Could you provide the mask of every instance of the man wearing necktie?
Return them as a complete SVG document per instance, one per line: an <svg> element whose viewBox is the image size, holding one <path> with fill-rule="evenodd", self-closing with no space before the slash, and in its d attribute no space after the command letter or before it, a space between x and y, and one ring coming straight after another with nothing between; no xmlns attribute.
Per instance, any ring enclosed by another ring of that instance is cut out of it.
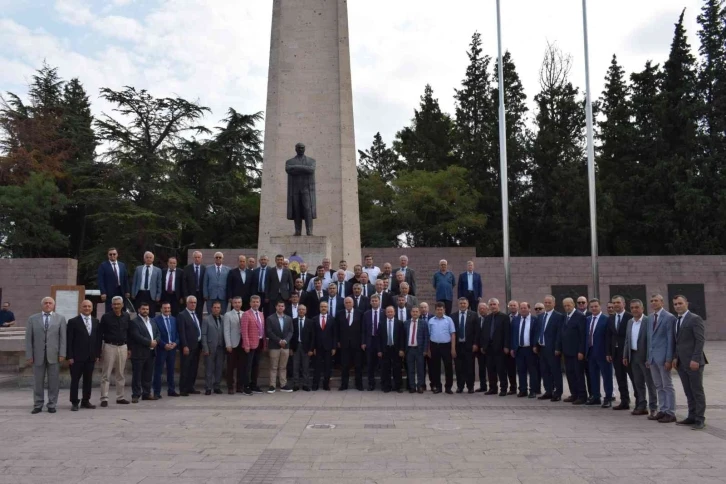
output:
<svg viewBox="0 0 726 484"><path fill-rule="evenodd" d="M656 294L650 297L651 314L647 319L647 323L649 345L647 357L651 374L657 393L657 399L659 406L658 413L654 416L649 416L648 420L656 420L660 423L672 423L676 421L675 412L675 391L671 376L672 364L674 353L675 333L674 329L676 322L675 316L664 309L664 299L662 295Z"/></svg>
<svg viewBox="0 0 726 484"><path fill-rule="evenodd" d="M380 360L378 356L378 334L380 323L385 316L380 305L380 297L375 294L370 297L370 309L364 314L362 326L363 326L363 338L361 347L365 354L367 371L368 391L373 391L375 388L375 376Z"/></svg>
<svg viewBox="0 0 726 484"><path fill-rule="evenodd" d="M128 275L125 264L122 262L118 261L118 251L112 247L107 250L108 260L99 265L97 281L101 296L101 300L106 306L105 313L110 313L112 310L112 298L116 296L129 298L131 293L128 281Z"/></svg>
<svg viewBox="0 0 726 484"><path fill-rule="evenodd" d="M407 306L405 296L400 296L400 295L396 297L397 302L396 311L396 316L399 321L404 322L410 319L410 307Z"/></svg>
<svg viewBox="0 0 726 484"><path fill-rule="evenodd" d="M246 356L242 347L241 343L242 307L243 305L241 296L234 296L232 299L232 309L225 314L223 318L224 340L225 348L227 355L227 364L226 377L228 394L243 393L243 375L245 370ZM235 384L235 372L236 374L236 387Z"/></svg>
<svg viewBox="0 0 726 484"><path fill-rule="evenodd" d="M156 349L156 356L155 360L153 381L152 385L154 396L158 399L162 398L161 393L161 382L164 369L166 366L167 395L171 397L178 397L179 395L175 390L175 368L177 349L179 342L179 338L177 328L177 320L172 314L172 306L170 302L166 301L161 303L161 314L158 314L154 319L160 334L160 343Z"/></svg>
<svg viewBox="0 0 726 484"><path fill-rule="evenodd" d="M182 285L183 271L177 268L178 263L176 257L170 257L167 261L167 268L162 270L162 290L160 303L168 302L170 305L171 316L176 317L180 309L184 304L182 293Z"/></svg>
<svg viewBox="0 0 726 484"><path fill-rule="evenodd" d="M177 319L180 344L182 351L181 358L180 385L180 395L184 397L194 394L201 393L194 388L197 377L201 348L201 321L198 316L197 309L199 305L195 296L188 296L186 302L186 309L178 314Z"/></svg>
<svg viewBox="0 0 726 484"><path fill-rule="evenodd" d="M451 318L456 325L456 349L455 368L457 388L457 393L463 393L465 385L468 389L468 394L474 394L474 369L473 354L479 352L479 347L480 331L477 319L476 314L468 309L468 301L466 297L461 297L458 301L459 310L451 314Z"/></svg>
<svg viewBox="0 0 726 484"><path fill-rule="evenodd" d="M220 303L220 314L224 314L227 309L227 285L228 275L230 270L228 266L223 265L224 256L220 251L214 254L215 263L206 268L203 286L203 292L204 298L207 304L207 312L211 314L211 308L215 301Z"/></svg>
<svg viewBox="0 0 726 484"><path fill-rule="evenodd" d="M540 333L537 320L530 312L530 305L526 302L520 302L518 314L513 321L511 334L512 338L510 353L516 362L519 381L519 390L517 397L524 397L535 398L540 392L539 363L537 355L534 350L537 338ZM529 378L529 393L527 383Z"/></svg>
<svg viewBox="0 0 726 484"><path fill-rule="evenodd" d="M212 391L216 394L222 394L221 385L221 378L224 359L225 346L224 337L224 328L222 320L221 311L222 302L218 301L213 301L210 314L203 319L201 328L202 334L202 349L205 360L205 395L211 395Z"/></svg>
<svg viewBox="0 0 726 484"><path fill-rule="evenodd" d="M314 337L314 330L313 326L316 321L306 318L307 310L305 305L299 304L297 310L297 315L293 319L293 335L290 345L290 350L293 360L293 371L292 375L293 385L293 391L297 391L302 387L303 391L310 391L310 375L309 371L310 359L313 355L313 351L315 346Z"/></svg>
<svg viewBox="0 0 726 484"><path fill-rule="evenodd" d="M392 389L402 394L402 359L405 354L406 342L406 336L403 323L397 319L395 309L390 305L385 312L386 316L379 327L379 337L378 341L379 349L378 355L381 360L381 387L384 393L389 393ZM393 380L393 387L390 381Z"/></svg>
<svg viewBox="0 0 726 484"><path fill-rule="evenodd" d="M71 376L70 399L73 411L78 411L79 407L78 391L80 379L83 378L82 400L80 402L82 408L91 409L96 407L90 403L92 384L92 380L95 363L99 360L101 352L101 341L99 335L99 321L91 315L93 308L91 301L85 300L81 302L80 315L69 320L67 326L67 353L66 357L69 363Z"/></svg>
<svg viewBox="0 0 726 484"><path fill-rule="evenodd" d="M474 391L477 393L483 393L487 391L487 371L486 356L480 347L478 349L474 354L475 360L476 360L479 374L479 388ZM488 307L486 302L478 302L477 309L477 323L479 334L479 339L476 344L480 344L481 338L481 332L484 326L484 321L488 314Z"/></svg>
<svg viewBox="0 0 726 484"><path fill-rule="evenodd" d="M266 348L265 329L265 323L264 316L261 310L262 301L260 297L256 295L251 297L249 310L244 312L242 316L241 331L242 346L246 357L243 385L243 394L247 396L263 393L257 382L259 369L259 363L261 356Z"/></svg>
<svg viewBox="0 0 726 484"><path fill-rule="evenodd" d="M362 374L362 359L363 353L361 347L363 334L362 329L360 312L355 309L354 305L354 301L352 297L347 297L344 301L344 310L338 314L337 321L339 338L338 347L340 349L341 369L341 385L339 390L343 391L348 389L350 366L354 365L355 385L358 391L363 391Z"/></svg>
<svg viewBox="0 0 726 484"><path fill-rule="evenodd" d="M459 298L464 297L469 301L469 307L473 308L477 307L483 296L483 290L481 276L480 274L474 271L474 261L467 261L467 270L459 275L457 290Z"/></svg>
<svg viewBox="0 0 726 484"><path fill-rule="evenodd" d="M193 262L184 268L182 282L182 293L184 300L188 302L188 296L194 296L196 301L195 310L198 320L201 321L203 313L203 302L204 298L203 287L204 279L206 272L206 268L202 263L202 253L196 250L193 254Z"/></svg>
<svg viewBox="0 0 726 484"><path fill-rule="evenodd" d="M270 364L269 371L269 388L267 393L275 393L278 378L280 383L280 390L283 392L293 392L292 388L288 384L286 374L287 362L289 358L289 346L293 335L292 318L285 314L285 302L282 300L278 300L275 307L275 312L266 319L265 330L268 342Z"/></svg>
<svg viewBox="0 0 726 484"><path fill-rule="evenodd" d="M336 278L335 283L337 291L338 296L344 299L346 297L352 295L352 293L347 292L346 280L345 279L346 275L345 271L341 269L336 272Z"/></svg>
<svg viewBox="0 0 726 484"><path fill-rule="evenodd" d="M561 363L561 349L558 349L558 344L565 321L564 315L555 310L555 298L551 295L546 295L543 300L544 312L538 316L538 324L540 331L535 349L539 357L540 369L545 392L538 399L543 400L560 401L563 390L563 381Z"/></svg>
<svg viewBox="0 0 726 484"><path fill-rule="evenodd" d="M160 301L162 293L162 273L161 269L153 265L154 259L154 254L148 251L144 253L144 264L136 267L133 279L131 292L137 312L141 303L145 303L149 304L149 316L154 318L156 310L156 304Z"/></svg>
<svg viewBox="0 0 726 484"><path fill-rule="evenodd" d="M407 381L408 380L409 393L423 393L425 390L425 370L424 366L425 362L424 356L427 351L430 344L427 321L420 318L420 311L418 307L411 308L411 318L404 323L404 331L406 335L407 346L406 353Z"/></svg>
<svg viewBox="0 0 726 484"><path fill-rule="evenodd" d="M625 299L621 296L617 295L611 298L613 306L614 314L608 316L608 337L610 344L607 348L607 360L612 363L616 378L621 401L618 405L613 407L613 410L628 410L630 402L628 383L628 377L633 384L634 394L636 402L639 400L638 390L633 379L633 371L631 366L625 366L623 363L626 334L628 323L633 317L630 312L625 311Z"/></svg>
<svg viewBox="0 0 726 484"><path fill-rule="evenodd" d="M608 408L612 406L613 386L612 364L606 358L607 338L607 318L602 314L599 300L594 298L589 300L589 308L591 315L588 319L588 332L586 336L585 357L588 363L592 394L585 405L599 405L603 408ZM604 388L604 399L600 401L600 381L602 377Z"/></svg>
<svg viewBox="0 0 726 484"><path fill-rule="evenodd" d="M151 394L152 381L155 356L155 350L160 342L159 331L154 321L149 318L149 304L144 302L139 305L138 314L136 318L130 322L128 335L130 355L132 366L132 403L138 403L139 399L155 401L157 399Z"/></svg>
<svg viewBox="0 0 726 484"><path fill-rule="evenodd" d="M260 297L261 305L260 307L263 313L268 310L267 309L263 302L267 299L267 285L270 269L268 265L269 259L267 255L262 255L259 259L260 266L253 270L253 293Z"/></svg>
<svg viewBox="0 0 726 484"><path fill-rule="evenodd" d="M336 355L337 341L337 329L335 318L328 311L328 301L321 301L319 306L320 314L315 320L314 328L315 332L315 337L314 335L316 363L313 379L312 390L317 391L319 387L320 378L323 377L323 389L330 392L330 381L332 369L332 358Z"/></svg>

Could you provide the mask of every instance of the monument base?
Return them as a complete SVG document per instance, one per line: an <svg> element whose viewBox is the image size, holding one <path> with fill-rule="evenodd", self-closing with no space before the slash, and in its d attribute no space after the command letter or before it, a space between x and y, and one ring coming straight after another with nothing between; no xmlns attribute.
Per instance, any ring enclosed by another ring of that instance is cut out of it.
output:
<svg viewBox="0 0 726 484"><path fill-rule="evenodd" d="M291 236L271 236L267 254L271 261L277 254L281 254L288 259L291 255L295 254L300 257L308 264L309 272L314 273L316 267L322 263L323 258L331 258L331 243L328 237L324 236Z"/></svg>

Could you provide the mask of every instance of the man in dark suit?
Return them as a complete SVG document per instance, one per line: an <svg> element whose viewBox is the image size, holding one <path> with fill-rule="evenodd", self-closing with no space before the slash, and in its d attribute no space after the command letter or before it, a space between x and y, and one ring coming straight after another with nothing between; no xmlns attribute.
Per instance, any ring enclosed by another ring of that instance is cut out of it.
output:
<svg viewBox="0 0 726 484"><path fill-rule="evenodd" d="M309 318L316 318L319 314L319 310L320 302L326 299L327 296L322 287L323 279L316 279L314 282L314 288L312 291L308 291L305 297L304 302L307 308L307 313Z"/></svg>
<svg viewBox="0 0 726 484"><path fill-rule="evenodd" d="M157 400L151 393L151 388L155 355L155 349L160 341L159 330L154 321L149 318L149 303L141 302L138 309L139 313L129 324L128 348L131 354L132 370L132 403L138 403L140 397L144 400Z"/></svg>
<svg viewBox="0 0 726 484"><path fill-rule="evenodd" d="M395 302L391 293L384 290L384 283L383 279L377 279L375 285L375 294L379 296L381 303L381 305L384 309L390 306L395 306Z"/></svg>
<svg viewBox="0 0 726 484"><path fill-rule="evenodd" d="M688 417L675 423L679 425L691 425L693 430L701 430L705 428L705 417L706 403L703 385L703 377L704 365L709 364L704 352L705 338L705 329L703 319L696 314L689 311L686 297L678 294L673 300L673 304L677 317L675 328L675 349L673 365L677 370L687 398L688 410Z"/></svg>
<svg viewBox="0 0 726 484"><path fill-rule="evenodd" d="M370 308L370 303L369 298L362 295L362 284L355 284L352 288L352 297L354 301L354 306L357 311L362 315Z"/></svg>
<svg viewBox="0 0 726 484"><path fill-rule="evenodd" d="M480 273L474 272L474 261L467 261L467 271L460 274L457 286L458 298L465 297L469 302L469 307L473 308L477 307L483 296L483 290L481 277Z"/></svg>
<svg viewBox="0 0 726 484"><path fill-rule="evenodd" d="M174 383L176 357L179 340L176 318L171 313L171 306L169 302L163 302L161 306L161 314L157 315L154 320L159 330L160 336L160 343L156 349L156 355L153 381L152 385L155 398L161 399L161 378L166 365L168 397L178 397L179 395L175 390L175 381Z"/></svg>
<svg viewBox="0 0 726 484"><path fill-rule="evenodd" d="M99 332L99 321L91 316L93 305L88 299L81 302L81 315L69 320L67 324L67 353L66 357L69 363L71 376L70 399L73 411L78 411L79 407L78 390L80 379L83 378L83 390L80 404L81 408L92 409L96 407L90 403L92 380L95 363L99 360L101 353L101 340Z"/></svg>
<svg viewBox="0 0 726 484"><path fill-rule="evenodd" d="M566 374L571 395L562 401L576 405L584 405L587 400L587 393L585 379L585 364L584 360L585 346L585 337L587 322L583 313L575 309L575 304L573 298L565 298L562 303L565 311L565 321L562 327L560 339L557 348L565 356Z"/></svg>
<svg viewBox="0 0 726 484"><path fill-rule="evenodd" d="M269 311L265 303L266 299L267 288L266 285L269 277L268 273L272 270L268 265L269 260L266 255L262 255L259 259L259 266L253 272L253 277L252 288L253 294L259 296L261 301L260 309L265 317L269 315Z"/></svg>
<svg viewBox="0 0 726 484"><path fill-rule="evenodd" d="M201 322L203 311L203 289L204 277L206 272L206 268L202 263L202 253L196 250L193 254L193 262L185 267L183 272L183 285L182 294L188 308L189 296L194 296L196 301L195 311L199 322Z"/></svg>
<svg viewBox="0 0 726 484"><path fill-rule="evenodd" d="M560 401L563 390L563 380L561 366L561 347L560 341L562 328L564 324L564 315L554 310L555 304L555 298L551 295L546 295L543 301L544 311L539 317L538 326L540 330L535 350L539 356L540 370L545 391L538 399L543 400Z"/></svg>
<svg viewBox="0 0 726 484"><path fill-rule="evenodd" d="M337 318L338 330L338 347L340 351L341 367L341 385L339 390L343 391L348 389L350 366L353 365L355 377L355 386L358 391L363 391L362 372L362 351L361 347L362 341L361 313L355 309L353 297L346 297L344 301L344 310L338 314Z"/></svg>
<svg viewBox="0 0 726 484"><path fill-rule="evenodd" d="M314 326L317 321L306 318L307 311L307 307L302 304L298 306L296 316L291 316L293 323L293 335L290 345L290 351L292 355L293 363L292 381L293 383L293 391L297 391L302 387L302 391L310 391L310 375L309 370L310 362L315 346L315 330Z"/></svg>
<svg viewBox="0 0 726 484"><path fill-rule="evenodd" d="M505 366L504 357L509 354L510 336L510 322L507 314L500 312L499 305L499 300L495 298L491 298L488 302L489 310L489 314L485 319L480 335L481 344L479 345L486 355L487 361L487 370L489 381L489 389L485 394L490 395L497 394L498 382L499 379L500 396L506 396L508 383L507 370Z"/></svg>
<svg viewBox="0 0 726 484"><path fill-rule="evenodd" d="M476 313L469 310L469 303L467 298L461 297L458 301L459 310L451 314L451 318L455 325L457 337L455 367L457 387L456 393L463 393L465 385L467 387L469 395L474 393L474 379L475 375L474 364L474 354L479 352L480 330Z"/></svg>
<svg viewBox="0 0 726 484"><path fill-rule="evenodd" d="M586 296L579 296L577 299L577 310L586 317L589 317L591 314L588 308L588 300Z"/></svg>
<svg viewBox="0 0 726 484"><path fill-rule="evenodd" d="M607 360L612 363L618 385L618 389L620 396L620 403L612 409L616 410L625 410L630 408L630 402L628 383L628 376L633 383L635 402L639 400L634 380L633 379L632 366L623 366L623 354L625 346L625 340L628 320L629 322L633 315L625 310L625 300L622 296L616 295L611 300L613 305L614 313L608 317L608 324L607 328L608 332Z"/></svg>
<svg viewBox="0 0 726 484"><path fill-rule="evenodd" d="M382 265L382 269L376 280L387 281L387 284L384 283L384 287L389 293L394 284L395 278L394 274L392 270L392 265L387 262Z"/></svg>
<svg viewBox="0 0 726 484"><path fill-rule="evenodd" d="M588 319L585 350L585 357L587 361L590 374L592 395L585 405L600 405L604 408L612 407L613 388L612 365L607 359L607 348L609 341L607 326L607 317L602 313L599 300L592 298L589 303L589 308L591 315ZM605 395L601 402L600 398L600 377L602 377Z"/></svg>
<svg viewBox="0 0 726 484"><path fill-rule="evenodd" d="M361 284L362 266L358 264L354 266L354 273L352 277L346 281L346 290L345 295L353 295L353 286L356 284Z"/></svg>
<svg viewBox="0 0 726 484"><path fill-rule="evenodd" d="M267 273L266 290L265 294L267 299L266 302L269 316L274 314L277 302L282 301L286 303L290 300L290 295L294 287L292 276L290 270L283 267L284 256L279 254L275 256L275 267L265 272Z"/></svg>
<svg viewBox="0 0 726 484"><path fill-rule="evenodd" d="M511 347L510 354L516 361L519 383L519 390L517 397L524 397L535 398L541 392L539 373L539 363L537 355L534 350L539 332L538 321L530 312L530 306L528 302L520 302L518 316L513 320L511 332ZM529 392L526 384L529 377Z"/></svg>
<svg viewBox="0 0 726 484"><path fill-rule="evenodd" d="M370 298L370 309L364 314L363 321L363 335L362 348L366 355L367 376L368 382L368 391L373 391L375 388L375 374L379 364L378 349L378 334L381 322L386 315L380 306L380 297L374 294Z"/></svg>
<svg viewBox="0 0 726 484"><path fill-rule="evenodd" d="M321 301L319 306L320 314L314 320L314 331L315 351L316 363L313 380L312 390L317 391L319 387L320 377L323 376L323 389L330 392L330 380L332 369L332 358L335 356L337 344L337 330L335 317L328 313L328 301Z"/></svg>
<svg viewBox="0 0 726 484"><path fill-rule="evenodd" d="M337 287L334 283L330 283L328 287L328 291L327 295L323 297L322 301L328 302L328 311L331 317L336 321L339 315L344 309L344 304L343 300L337 293Z"/></svg>
<svg viewBox="0 0 726 484"><path fill-rule="evenodd" d="M474 391L478 393L483 393L487 391L487 357L479 347L479 351L475 352L473 356L477 362L477 364L479 375L479 388ZM482 301L477 304L477 323L480 336L476 344L480 344L481 340L481 333L483 330L485 318L487 317L489 310L486 302Z"/></svg>
<svg viewBox="0 0 726 484"><path fill-rule="evenodd" d="M197 297L189 295L186 300L186 309L178 314L177 319L177 327L181 349L182 349L181 358L180 380L179 384L181 396L189 396L189 394L199 394L200 392L194 388L197 376L201 346L201 319L197 314Z"/></svg>
<svg viewBox="0 0 726 484"><path fill-rule="evenodd" d="M515 358L511 357L511 351L503 357L509 381L509 389L508 394L512 395L516 393L517 384L516 382L517 374ZM518 316L519 304L517 300L513 300L508 302L508 314L510 322L510 330L514 319Z"/></svg>
<svg viewBox="0 0 726 484"><path fill-rule="evenodd" d="M118 296L128 299L130 296L130 287L128 279L128 273L123 262L118 261L118 252L114 247L107 249L108 260L99 265L97 281L101 296L101 301L106 303L105 313L111 313L112 309L111 302L113 297Z"/></svg>
<svg viewBox="0 0 726 484"><path fill-rule="evenodd" d="M416 284L415 271L408 267L408 258L405 254L399 257L400 267L395 270L391 290L395 294L400 294L399 287L400 284L398 278L396 277L399 272L403 272L404 276L403 282L409 283L409 294L412 296L416 296L416 291L417 289Z"/></svg>
<svg viewBox="0 0 726 484"><path fill-rule="evenodd" d="M177 261L176 257L170 257L167 262L167 268L162 271L162 289L160 305L166 302L170 304L170 314L175 317L178 313L180 308L183 303L183 271L177 268Z"/></svg>
<svg viewBox="0 0 726 484"><path fill-rule="evenodd" d="M347 281L345 280L346 274L345 270L340 269L334 274L332 282L336 285L337 289L337 293L341 298L345 299L345 297L351 296L353 293L347 290Z"/></svg>
<svg viewBox="0 0 726 484"><path fill-rule="evenodd" d="M308 267L307 263L303 262L300 265L300 272L295 280L299 279L302 280L303 285L302 286L303 290L306 291L309 283L315 276L314 274L308 272Z"/></svg>
<svg viewBox="0 0 726 484"><path fill-rule="evenodd" d="M294 286L293 290L291 294L291 299L293 294L296 294L298 297L298 302L302 304L306 304L305 303L306 292L303 287L303 282L300 278L294 280L293 284Z"/></svg>
<svg viewBox="0 0 726 484"><path fill-rule="evenodd" d="M402 360L405 353L406 345L406 335L403 323L395 318L395 311L392 307L388 307L385 312L386 316L379 327L378 336L378 355L381 360L381 387L384 393L389 393L392 389L402 394ZM393 386L391 386L391 379L393 379Z"/></svg>
<svg viewBox="0 0 726 484"><path fill-rule="evenodd" d="M397 319L403 322L410 320L410 310L412 306L406 304L406 297L400 295L395 297L397 304L395 310L395 314Z"/></svg>
<svg viewBox="0 0 726 484"><path fill-rule="evenodd" d="M247 261L244 255L238 256L238 268L232 269L228 273L226 294L231 304L233 297L240 297L242 301L241 311L246 311L249 307L249 300L252 294L253 278L253 271L247 269Z"/></svg>
<svg viewBox="0 0 726 484"><path fill-rule="evenodd" d="M404 323L404 329L406 336L406 358L407 380L409 389L409 393L423 393L425 390L425 355L428 351L430 340L428 326L428 322L424 320L420 317L420 309L414 306L411 310L411 319Z"/></svg>

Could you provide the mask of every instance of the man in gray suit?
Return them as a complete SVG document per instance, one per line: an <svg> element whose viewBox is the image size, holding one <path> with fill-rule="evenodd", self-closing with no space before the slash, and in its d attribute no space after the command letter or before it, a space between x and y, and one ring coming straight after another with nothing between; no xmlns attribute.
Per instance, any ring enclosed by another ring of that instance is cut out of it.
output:
<svg viewBox="0 0 726 484"><path fill-rule="evenodd" d="M144 253L144 265L136 267L132 283L132 290L131 294L134 299L134 305L138 314L139 308L141 303L148 303L149 307L149 315L152 319L155 315L156 307L161 298L162 292L162 273L161 269L153 265L154 259L154 254L148 251Z"/></svg>
<svg viewBox="0 0 726 484"><path fill-rule="evenodd" d="M228 394L241 393L243 392L242 381L243 380L244 364L246 360L244 351L241 344L241 330L242 308L243 302L241 296L234 296L232 299L232 309L224 315L223 320L224 339L227 355L227 374L226 374ZM235 371L236 373L236 388L235 385Z"/></svg>
<svg viewBox="0 0 726 484"><path fill-rule="evenodd" d="M646 409L646 396L645 391L647 386L650 416L656 416L657 403L656 390L649 369L647 356L650 345L650 336L647 328L649 320L643 316L644 310L642 301L638 299L631 299L630 306L632 317L627 323L622 362L625 367L629 366L632 370L635 393L637 397L632 415L648 415L649 413Z"/></svg>
<svg viewBox="0 0 726 484"><path fill-rule="evenodd" d="M212 306L214 302L219 301L221 314L225 314L227 307L227 302L226 293L227 281L230 268L222 264L223 260L223 254L219 252L214 253L215 264L207 267L204 275L203 288L203 296L207 304L207 312L211 314Z"/></svg>
<svg viewBox="0 0 726 484"><path fill-rule="evenodd" d="M287 385L286 370L287 363L289 356L289 344L293 335L292 318L284 314L285 304L283 301L278 301L275 307L276 312L267 318L265 324L265 332L268 339L268 345L270 361L269 386L268 393L275 393L276 389L276 382L279 375L281 391L286 392L294 391Z"/></svg>
<svg viewBox="0 0 726 484"><path fill-rule="evenodd" d="M676 422L679 425L691 425L693 430L701 430L705 428L705 417L706 401L703 386L703 377L704 365L708 363L703 350L705 342L705 329L703 319L688 310L688 302L685 296L678 295L673 298L673 305L678 316L675 325L675 347L674 364L679 374L687 398L688 414L686 419Z"/></svg>
<svg viewBox="0 0 726 484"><path fill-rule="evenodd" d="M658 394L659 412L654 416L649 416L648 420L656 420L661 423L672 423L676 421L675 412L675 392L671 376L672 363L674 352L674 326L677 320L673 315L664 309L664 299L662 295L657 294L650 297L650 302L652 314L647 318L647 325L650 343L648 349L647 361L654 384Z"/></svg>
<svg viewBox="0 0 726 484"><path fill-rule="evenodd" d="M34 387L34 407L31 413L36 414L40 413L44 404L44 385L46 373L48 377L48 398L47 409L49 413L55 413L59 390L59 363L65 361L67 333L67 324L64 317L54 312L55 302L53 298L47 297L42 300L42 312L32 315L29 319L26 326L26 357L28 365L33 365Z"/></svg>
<svg viewBox="0 0 726 484"><path fill-rule="evenodd" d="M206 388L205 395L211 395L212 391L216 394L222 394L221 387L221 381L222 369L224 361L225 342L224 335L224 325L222 321L221 310L221 301L213 301L211 308L211 314L206 316L202 321L201 330L201 339L203 355L205 359L205 378Z"/></svg>

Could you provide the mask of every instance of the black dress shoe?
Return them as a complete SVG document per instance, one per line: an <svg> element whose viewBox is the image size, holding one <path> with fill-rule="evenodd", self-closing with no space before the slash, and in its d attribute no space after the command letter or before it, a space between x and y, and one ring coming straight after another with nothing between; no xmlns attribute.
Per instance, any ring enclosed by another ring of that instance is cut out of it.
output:
<svg viewBox="0 0 726 484"><path fill-rule="evenodd" d="M474 389L470 389L466 392L469 394L474 394L475 392L475 390Z"/></svg>
<svg viewBox="0 0 726 484"><path fill-rule="evenodd" d="M395 391L397 391L397 393L402 393L404 392L403 388L399 388Z"/></svg>
<svg viewBox="0 0 726 484"><path fill-rule="evenodd" d="M346 386L342 386L340 387L339 387L338 391L344 391L348 390L348 387Z"/></svg>
<svg viewBox="0 0 726 484"><path fill-rule="evenodd" d="M691 418L687 418L676 422L677 425L692 425L696 423L695 419Z"/></svg>
<svg viewBox="0 0 726 484"><path fill-rule="evenodd" d="M324 391L331 391L331 389L329 385L324 385L323 388Z"/></svg>
<svg viewBox="0 0 726 484"><path fill-rule="evenodd" d="M82 400L80 407L86 409L94 409L97 407L89 402L90 401L85 400L83 402Z"/></svg>
<svg viewBox="0 0 726 484"><path fill-rule="evenodd" d="M586 401L585 405L589 406L600 405L602 403L600 399L597 399L593 397L591 397Z"/></svg>
<svg viewBox="0 0 726 484"><path fill-rule="evenodd" d="M162 395L161 394L157 394L153 396L156 397L154 398L158 400L162 399Z"/></svg>
<svg viewBox="0 0 726 484"><path fill-rule="evenodd" d="M356 385L356 390L361 391L361 392L364 391L363 386L361 385L357 386Z"/></svg>
<svg viewBox="0 0 726 484"><path fill-rule="evenodd" d="M507 395L513 395L517 392L513 389L510 389L507 393Z"/></svg>
<svg viewBox="0 0 726 484"><path fill-rule="evenodd" d="M312 391L318 391L319 387L320 386L314 385L312 387Z"/></svg>
<svg viewBox="0 0 726 484"><path fill-rule="evenodd" d="M302 389L302 390L306 392L310 392L311 390L311 388L307 386L303 386Z"/></svg>
<svg viewBox="0 0 726 484"><path fill-rule="evenodd" d="M554 396L549 400L552 402L557 402L561 401L561 397L559 396Z"/></svg>
<svg viewBox="0 0 726 484"><path fill-rule="evenodd" d="M705 427L705 423L703 422L697 422L692 426L692 430L703 430Z"/></svg>
<svg viewBox="0 0 726 484"><path fill-rule="evenodd" d="M454 393L453 392L451 389L447 389L446 388L445 393L450 395Z"/></svg>
<svg viewBox="0 0 726 484"><path fill-rule="evenodd" d="M629 408L629 403L624 401L621 401L618 405L613 407L613 410L628 410Z"/></svg>
<svg viewBox="0 0 726 484"><path fill-rule="evenodd" d="M300 390L300 387L298 386L293 386L293 391L296 392Z"/></svg>
<svg viewBox="0 0 726 484"><path fill-rule="evenodd" d="M566 403L571 403L575 401L576 399L577 398L571 395L563 400Z"/></svg>
<svg viewBox="0 0 726 484"><path fill-rule="evenodd" d="M483 393L487 391L486 387L481 387L477 389L474 391L477 393Z"/></svg>
<svg viewBox="0 0 726 484"><path fill-rule="evenodd" d="M530 392L528 396L528 398L532 399L536 398L536 394L534 392Z"/></svg>
<svg viewBox="0 0 726 484"><path fill-rule="evenodd" d="M416 393L416 390L412 388L409 388L409 393Z"/></svg>
<svg viewBox="0 0 726 484"><path fill-rule="evenodd" d="M170 397L179 397L180 395L178 393L174 392L171 392L167 394Z"/></svg>
<svg viewBox="0 0 726 484"><path fill-rule="evenodd" d="M131 403L135 404L139 402L139 398L137 397L132 397Z"/></svg>
<svg viewBox="0 0 726 484"><path fill-rule="evenodd" d="M368 386L367 389L367 391L374 391L374 387L372 386Z"/></svg>
<svg viewBox="0 0 726 484"><path fill-rule="evenodd" d="M431 390L433 394L437 394L441 393L441 390L440 390L436 388L435 388Z"/></svg>
<svg viewBox="0 0 726 484"><path fill-rule="evenodd" d="M223 394L222 390L220 389L215 389L212 391L216 394Z"/></svg>
<svg viewBox="0 0 726 484"><path fill-rule="evenodd" d="M652 414L647 417L648 420L658 420L665 416L666 414L662 412L659 412L654 415L652 415Z"/></svg>
<svg viewBox="0 0 726 484"><path fill-rule="evenodd" d="M197 390L192 390L188 392L191 394L201 394L201 392Z"/></svg>
<svg viewBox="0 0 726 484"><path fill-rule="evenodd" d="M130 403L127 399L116 400L116 404L119 404L126 405Z"/></svg>
<svg viewBox="0 0 726 484"><path fill-rule="evenodd" d="M423 387L419 387L417 391L419 394L423 394L425 391L425 387L421 386Z"/></svg>
<svg viewBox="0 0 726 484"><path fill-rule="evenodd" d="M517 395L518 399L519 398L527 397L527 393L525 392L518 392Z"/></svg>
<svg viewBox="0 0 726 484"><path fill-rule="evenodd" d="M382 391L387 394L388 392L389 394L391 390L387 388L384 388Z"/></svg>
<svg viewBox="0 0 726 484"><path fill-rule="evenodd" d="M181 392L179 395L182 397L187 397L190 395L186 392Z"/></svg>
<svg viewBox="0 0 726 484"><path fill-rule="evenodd" d="M587 403L587 401L583 399L577 399L572 402L570 402L574 405L583 405Z"/></svg>
<svg viewBox="0 0 726 484"><path fill-rule="evenodd" d="M52 413L50 414L56 413L56 409L54 406L53 408L49 408L47 409L48 413Z"/></svg>
<svg viewBox="0 0 726 484"><path fill-rule="evenodd" d="M547 400L552 398L552 394L548 393L546 393L536 398L539 400Z"/></svg>
<svg viewBox="0 0 726 484"><path fill-rule="evenodd" d="M610 408L612 405L612 400L608 398L605 398L601 406L601 408Z"/></svg>
<svg viewBox="0 0 726 484"><path fill-rule="evenodd" d="M79 409L79 408L78 404L72 404L71 412L72 411L78 411Z"/></svg>
<svg viewBox="0 0 726 484"><path fill-rule="evenodd" d="M498 393L495 389L491 389L487 391L486 390L485 395L496 395Z"/></svg>
<svg viewBox="0 0 726 484"><path fill-rule="evenodd" d="M659 423L672 423L676 422L676 417L673 415L664 414L664 416L659 419L658 420Z"/></svg>
<svg viewBox="0 0 726 484"><path fill-rule="evenodd" d="M42 408L33 408L33 411L32 409L31 414L37 414L42 412Z"/></svg>
<svg viewBox="0 0 726 484"><path fill-rule="evenodd" d="M501 391L499 394L500 397L505 397L507 396L507 392L505 391Z"/></svg>
<svg viewBox="0 0 726 484"><path fill-rule="evenodd" d="M102 401L101 403L101 407L103 408L108 407L108 401Z"/></svg>
<svg viewBox="0 0 726 484"><path fill-rule="evenodd" d="M457 388L456 393L459 394L463 393L464 389L462 388Z"/></svg>
<svg viewBox="0 0 726 484"><path fill-rule="evenodd" d="M210 390L206 390L205 393L205 395L211 395L212 393L212 391Z"/></svg>

